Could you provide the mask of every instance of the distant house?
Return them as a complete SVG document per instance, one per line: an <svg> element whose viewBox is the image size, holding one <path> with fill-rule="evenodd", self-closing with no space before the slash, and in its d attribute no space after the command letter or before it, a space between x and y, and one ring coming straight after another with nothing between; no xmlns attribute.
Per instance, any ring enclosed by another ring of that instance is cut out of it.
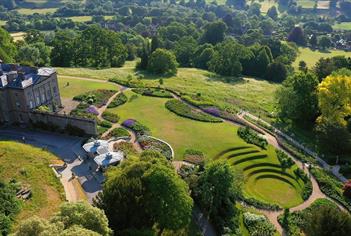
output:
<svg viewBox="0 0 351 236"><path fill-rule="evenodd" d="M58 110L62 105L60 96L56 71L52 68L37 68L26 66L22 66L14 64L6 64L0 63L0 123L29 123L29 117L28 112L32 111L39 107L44 105L54 112Z"/></svg>

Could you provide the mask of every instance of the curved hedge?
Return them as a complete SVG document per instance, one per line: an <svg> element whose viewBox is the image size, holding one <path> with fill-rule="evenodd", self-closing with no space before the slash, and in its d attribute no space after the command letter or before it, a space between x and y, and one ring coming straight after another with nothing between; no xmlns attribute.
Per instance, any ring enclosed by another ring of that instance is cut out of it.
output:
<svg viewBox="0 0 351 236"><path fill-rule="evenodd" d="M188 105L176 99L171 99L165 103L165 107L172 112L180 116L191 119L204 122L210 122L217 123L222 122L222 120L211 116L207 114L198 111L192 108Z"/></svg>
<svg viewBox="0 0 351 236"><path fill-rule="evenodd" d="M159 88L133 88L132 91L141 95L146 96L156 97L165 98L170 98L174 97L172 95L169 91Z"/></svg>

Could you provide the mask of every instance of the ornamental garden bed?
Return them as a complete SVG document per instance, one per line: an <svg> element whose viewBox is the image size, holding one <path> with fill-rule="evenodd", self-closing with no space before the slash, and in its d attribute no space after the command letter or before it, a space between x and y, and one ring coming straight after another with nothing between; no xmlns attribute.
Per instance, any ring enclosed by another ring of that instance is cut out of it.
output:
<svg viewBox="0 0 351 236"><path fill-rule="evenodd" d="M127 98L125 94L123 93L119 93L108 106L108 108L112 108L117 107L121 105L122 105L127 102L128 99Z"/></svg>
<svg viewBox="0 0 351 236"><path fill-rule="evenodd" d="M136 120L132 119L127 119L121 124L125 127L130 129L134 131L138 137L141 136L146 135L150 135L150 129Z"/></svg>
<svg viewBox="0 0 351 236"><path fill-rule="evenodd" d="M192 149L186 149L184 155L184 161L188 162L189 163L197 165L204 165L204 153L198 150Z"/></svg>
<svg viewBox="0 0 351 236"><path fill-rule="evenodd" d="M130 134L129 133L127 129L126 131L126 129L122 127L117 127L119 128L116 128L110 131L105 137L105 139L109 139L113 137L118 139L119 138L123 138L128 139L130 138Z"/></svg>
<svg viewBox="0 0 351 236"><path fill-rule="evenodd" d="M73 100L78 101L82 103L87 103L85 104L93 105L99 108L105 105L107 105L106 104L111 96L117 92L114 90L108 90L100 89L98 90L91 91L75 96L73 99Z"/></svg>
<svg viewBox="0 0 351 236"><path fill-rule="evenodd" d="M217 123L222 122L222 120L211 116L205 113L196 110L192 108L188 105L176 99L171 99L165 103L165 107L172 112L178 115L183 117L188 118L199 121Z"/></svg>
<svg viewBox="0 0 351 236"><path fill-rule="evenodd" d="M106 111L102 113L102 118L112 123L116 123L118 122L120 118L117 114L107 111Z"/></svg>
<svg viewBox="0 0 351 236"><path fill-rule="evenodd" d="M163 155L169 160L172 160L173 158L173 152L171 147L170 146L170 145L163 141L149 136L148 136L145 135L138 138L138 142L139 142L143 150L151 150L160 152Z"/></svg>
<svg viewBox="0 0 351 236"><path fill-rule="evenodd" d="M132 91L138 94L140 94L146 96L158 97L165 98L171 98L173 97L171 93L169 91L159 88L134 88L136 89L132 89Z"/></svg>
<svg viewBox="0 0 351 236"><path fill-rule="evenodd" d="M238 136L244 140L248 143L253 144L264 149L267 149L268 143L266 139L262 137L257 133L253 130L248 127L240 127L237 132Z"/></svg>

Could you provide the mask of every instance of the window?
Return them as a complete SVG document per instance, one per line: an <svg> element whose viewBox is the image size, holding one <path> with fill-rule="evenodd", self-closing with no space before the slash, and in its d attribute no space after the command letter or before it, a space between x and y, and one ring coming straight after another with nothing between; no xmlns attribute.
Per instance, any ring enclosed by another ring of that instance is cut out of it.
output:
<svg viewBox="0 0 351 236"><path fill-rule="evenodd" d="M31 101L30 99L29 104L30 109L34 108L34 104L32 100Z"/></svg>
<svg viewBox="0 0 351 236"><path fill-rule="evenodd" d="M44 103L46 101L45 94L46 93L42 93L41 98L42 103Z"/></svg>
<svg viewBox="0 0 351 236"><path fill-rule="evenodd" d="M40 104L40 97L38 95L36 98L36 103L38 107Z"/></svg>

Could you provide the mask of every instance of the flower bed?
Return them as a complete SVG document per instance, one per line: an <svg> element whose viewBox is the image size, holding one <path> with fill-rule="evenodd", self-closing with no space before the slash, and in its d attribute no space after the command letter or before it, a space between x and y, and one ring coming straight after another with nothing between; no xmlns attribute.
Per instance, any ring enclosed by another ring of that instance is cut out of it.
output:
<svg viewBox="0 0 351 236"><path fill-rule="evenodd" d="M98 125L100 126L108 129L112 127L112 124L108 121L98 121Z"/></svg>
<svg viewBox="0 0 351 236"><path fill-rule="evenodd" d="M144 150L151 150L160 152L163 155L169 160L172 160L173 158L173 152L171 147L170 146L170 145L163 141L149 136L141 136L138 140L138 141L143 149Z"/></svg>
<svg viewBox="0 0 351 236"><path fill-rule="evenodd" d="M132 143L124 142L117 142L119 143L114 143L113 146L114 151L121 151L125 154L128 155L133 154L137 154L137 152L134 147Z"/></svg>
<svg viewBox="0 0 351 236"><path fill-rule="evenodd" d="M204 106L212 106L213 104L212 102L208 101L209 100L203 98L200 94L196 94L198 95L182 95L181 98L185 101L195 106L201 107Z"/></svg>
<svg viewBox="0 0 351 236"><path fill-rule="evenodd" d="M200 151L192 149L186 149L184 155L184 161L194 164L199 165L203 165L204 163L204 154Z"/></svg>
<svg viewBox="0 0 351 236"><path fill-rule="evenodd" d="M243 214L244 223L246 227L250 233L251 236L272 236L274 235L276 230L275 229L274 225L269 222L267 218L263 215L259 215L248 212L247 212Z"/></svg>
<svg viewBox="0 0 351 236"><path fill-rule="evenodd" d="M96 108L93 108L93 106L86 103L80 103L75 109L70 112L70 115L76 117L91 119L96 119L96 116L100 113L98 113Z"/></svg>
<svg viewBox="0 0 351 236"><path fill-rule="evenodd" d="M120 117L116 114L111 112L105 111L104 113L103 111L102 118L108 121L113 123L117 123L119 121Z"/></svg>
<svg viewBox="0 0 351 236"><path fill-rule="evenodd" d="M130 138L130 134L129 134L128 130L124 129L126 128L118 127L120 128L116 128L111 131L108 135L109 137L113 137L118 138L125 137Z"/></svg>
<svg viewBox="0 0 351 236"><path fill-rule="evenodd" d="M136 88L131 90L134 92L145 96L159 97L164 98L171 98L173 97L171 93L170 92L163 89L157 88Z"/></svg>
<svg viewBox="0 0 351 236"><path fill-rule="evenodd" d="M170 99L172 100L167 101L165 105L167 109L176 114L180 116L203 122L222 122L222 120L211 116L193 109L188 105L180 101L175 99Z"/></svg>
<svg viewBox="0 0 351 236"><path fill-rule="evenodd" d="M125 94L123 93L119 93L108 106L108 108L112 108L122 105L127 102L128 99L127 98Z"/></svg>
<svg viewBox="0 0 351 236"><path fill-rule="evenodd" d="M237 132L238 136L248 143L253 144L260 147L264 149L266 149L268 145L268 143L266 139L261 137L253 130L247 127L240 127Z"/></svg>
<svg viewBox="0 0 351 236"><path fill-rule="evenodd" d="M137 136L148 135L150 134L150 129L144 125L133 119L126 119L122 124L123 126L132 130L136 133Z"/></svg>
<svg viewBox="0 0 351 236"><path fill-rule="evenodd" d="M73 99L74 100L79 101L83 103L87 103L88 104L93 105L99 108L105 105L111 96L117 92L114 90L109 90L99 89L101 90L96 90L87 92L83 94L75 96Z"/></svg>

